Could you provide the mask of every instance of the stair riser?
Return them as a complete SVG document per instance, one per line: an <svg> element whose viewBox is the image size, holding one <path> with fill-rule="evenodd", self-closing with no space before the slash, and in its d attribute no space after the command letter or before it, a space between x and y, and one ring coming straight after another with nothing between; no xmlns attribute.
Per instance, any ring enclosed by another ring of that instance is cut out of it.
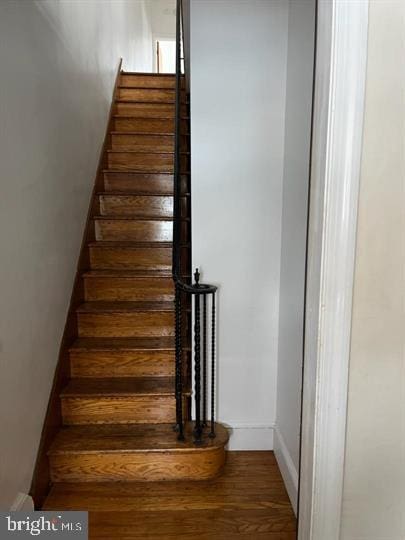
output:
<svg viewBox="0 0 405 540"><path fill-rule="evenodd" d="M151 134L142 135L126 133L112 134L112 149L117 150L138 150L136 149L148 150L148 149L153 151L158 150L165 152L174 152L174 137L169 135L149 135Z"/></svg>
<svg viewBox="0 0 405 540"><path fill-rule="evenodd" d="M174 153L155 153L139 152L115 151L108 154L108 167L113 170L126 171L164 173L174 173ZM180 166L182 171L190 171L190 163L189 156L185 154L180 156Z"/></svg>
<svg viewBox="0 0 405 540"><path fill-rule="evenodd" d="M120 219L110 220L107 219L103 220L96 220L95 225L96 241L123 241L146 242L172 242L172 231L173 225L171 221L161 221L145 220L141 221L131 220L118 220ZM182 222L181 239L183 242L187 242L189 238L188 227L186 222Z"/></svg>
<svg viewBox="0 0 405 540"><path fill-rule="evenodd" d="M167 270L171 269L172 263L172 248L124 248L122 247L108 248L90 247L90 263L92 269L150 269Z"/></svg>
<svg viewBox="0 0 405 540"><path fill-rule="evenodd" d="M139 88L118 88L118 99L123 100L133 100L143 102L174 102L175 98L175 89L155 89L145 88L147 89Z"/></svg>
<svg viewBox="0 0 405 540"><path fill-rule="evenodd" d="M123 172L116 173L112 172L104 173L104 187L105 191L122 192L135 192L152 194L157 193L162 193L170 195L173 195L173 174L161 174L157 173L153 174L131 173L123 171ZM187 178L184 174L181 178L182 187L182 192L187 192Z"/></svg>
<svg viewBox="0 0 405 540"><path fill-rule="evenodd" d="M62 405L62 416L65 425L92 424L146 423L168 423L175 422L175 400L174 396L144 396L122 397L96 397L82 397L80 398L62 397L61 401Z"/></svg>
<svg viewBox="0 0 405 540"><path fill-rule="evenodd" d="M129 102L117 102L115 108L115 114L126 115L135 117L162 118L175 118L175 104L157 103L145 103L133 102L127 101ZM188 106L184 104L181 107L181 116L188 116Z"/></svg>
<svg viewBox="0 0 405 540"><path fill-rule="evenodd" d="M141 452L98 454L76 454L51 456L52 481L57 482L78 482L141 481L186 480L192 478L197 478L201 480L212 478L219 474L225 462L225 452L223 448L199 451L197 447L195 451L185 452Z"/></svg>
<svg viewBox="0 0 405 540"><path fill-rule="evenodd" d="M173 174L161 174L157 173L153 174L132 174L127 172L117 173L108 172L110 173L104 173L104 187L105 191L123 192L158 193L166 193L169 195L173 195Z"/></svg>
<svg viewBox="0 0 405 540"><path fill-rule="evenodd" d="M142 221L128 220L95 220L95 232L97 241L128 241L151 242L155 241L172 242L172 233L173 225L171 221L158 221L146 220Z"/></svg>
<svg viewBox="0 0 405 540"><path fill-rule="evenodd" d="M165 270L170 271L172 267L172 252L171 248L137 248L115 247L110 248L93 246L90 249L90 264L92 269L97 270L122 270L126 269L131 270ZM183 248L182 262L183 264L182 271L187 273L188 265L188 252L187 248Z"/></svg>
<svg viewBox="0 0 405 540"><path fill-rule="evenodd" d="M84 277L85 293L85 301L170 301L174 300L174 287L172 278L132 278L102 277Z"/></svg>
<svg viewBox="0 0 405 540"><path fill-rule="evenodd" d="M100 214L105 215L154 217L173 217L173 196L134 196L126 195L118 196L102 195L100 198Z"/></svg>
<svg viewBox="0 0 405 540"><path fill-rule="evenodd" d="M174 89L176 85L176 81L175 76L164 76L129 74L121 75L119 83L121 87L137 87L152 88L156 87L161 88L167 88Z"/></svg>
<svg viewBox="0 0 405 540"><path fill-rule="evenodd" d="M120 152L108 153L108 164L109 168L117 170L126 170L158 172L167 172L172 173L174 168L174 153L164 153L160 154L156 153L142 153Z"/></svg>
<svg viewBox="0 0 405 540"><path fill-rule="evenodd" d="M100 195L100 211L101 215L110 216L126 216L149 217L164 217L168 218L173 217L173 196L159 196L119 195ZM187 217L187 199L184 197L181 201L181 213L182 217Z"/></svg>
<svg viewBox="0 0 405 540"><path fill-rule="evenodd" d="M171 312L156 312L114 313L78 313L78 323L79 337L153 337L174 336L174 314Z"/></svg>
<svg viewBox="0 0 405 540"><path fill-rule="evenodd" d="M132 351L119 350L115 351L80 351L70 352L70 357L71 373L73 377L83 378L86 377L105 378L118 377L169 377L174 376L174 351Z"/></svg>
<svg viewBox="0 0 405 540"><path fill-rule="evenodd" d="M115 118L114 123L114 131L123 132L132 132L158 134L174 134L175 128L174 119L156 118L130 118L127 117L123 118Z"/></svg>

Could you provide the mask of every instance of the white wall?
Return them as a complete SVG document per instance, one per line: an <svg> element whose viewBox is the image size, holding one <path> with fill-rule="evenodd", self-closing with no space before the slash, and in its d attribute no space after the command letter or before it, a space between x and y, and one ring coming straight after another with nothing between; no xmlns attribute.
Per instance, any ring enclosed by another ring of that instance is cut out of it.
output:
<svg viewBox="0 0 405 540"><path fill-rule="evenodd" d="M146 0L146 4L150 17L152 32L154 37L157 37L171 39L175 39L176 35L176 0Z"/></svg>
<svg viewBox="0 0 405 540"><path fill-rule="evenodd" d="M1 172L0 225L1 262L0 269L0 508L8 509L18 491L28 492L72 287L89 199L105 128L119 56L125 57L124 68L151 70L151 33L143 1L93 0L59 1L50 0L38 2L1 1L0 6L0 66L1 74L0 97L0 168Z"/></svg>
<svg viewBox="0 0 405 540"><path fill-rule="evenodd" d="M341 540L403 540L405 536L405 325L405 65L405 3L398 0L371 0L369 16L369 35L365 117L359 207L349 383L348 418Z"/></svg>
<svg viewBox="0 0 405 540"><path fill-rule="evenodd" d="M277 390L277 426L275 436L275 452L291 499L296 503L298 484L303 346L303 328L307 207L309 172L313 71L315 12L315 0L289 0L287 76L283 188L280 281L278 367Z"/></svg>
<svg viewBox="0 0 405 540"><path fill-rule="evenodd" d="M191 83L193 222L193 265L201 267L203 280L219 284L218 395L218 417L220 421L242 429L235 429L231 441L231 448L272 448L272 428L275 420L280 258L285 96L287 45L288 2L281 0L191 0Z"/></svg>
<svg viewBox="0 0 405 540"><path fill-rule="evenodd" d="M157 48L156 41L160 39L172 40L175 41L176 37L176 0L145 0L147 10L150 21L153 41L152 50L154 71L157 71Z"/></svg>

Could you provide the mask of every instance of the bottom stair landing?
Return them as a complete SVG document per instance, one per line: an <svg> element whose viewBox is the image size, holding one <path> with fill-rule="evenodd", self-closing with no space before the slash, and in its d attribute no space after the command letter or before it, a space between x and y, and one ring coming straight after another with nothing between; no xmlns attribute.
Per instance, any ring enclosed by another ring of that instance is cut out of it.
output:
<svg viewBox="0 0 405 540"><path fill-rule="evenodd" d="M60 430L49 451L52 482L154 481L163 480L203 480L214 477L220 473L225 462L225 446L228 440L228 431L221 425L216 423L216 438L208 437L208 430L204 431L202 443L196 446L193 441L193 423L187 423L185 433L186 441L178 441L172 424L115 424L66 426Z"/></svg>
<svg viewBox="0 0 405 540"><path fill-rule="evenodd" d="M138 482L57 483L53 486L44 506L43 510L89 510L89 540L185 540L197 538L201 540L296 540L296 520L273 452L228 452L225 466L222 474L213 479L199 482L190 481Z"/></svg>

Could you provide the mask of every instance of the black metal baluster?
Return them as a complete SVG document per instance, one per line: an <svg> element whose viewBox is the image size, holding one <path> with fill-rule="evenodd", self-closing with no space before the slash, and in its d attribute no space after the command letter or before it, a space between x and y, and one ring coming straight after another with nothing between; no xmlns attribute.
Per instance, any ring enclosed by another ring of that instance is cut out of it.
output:
<svg viewBox="0 0 405 540"><path fill-rule="evenodd" d="M215 430L215 357L216 335L216 323L215 319L216 315L215 310L216 309L215 302L215 291L212 295L212 315L211 338L211 427L209 437L214 438L216 437Z"/></svg>
<svg viewBox="0 0 405 540"><path fill-rule="evenodd" d="M178 433L178 440L184 440L183 410L182 373L182 356L181 329L182 325L181 302L181 292L179 286L176 285L175 292L175 382L176 404L176 424L175 428Z"/></svg>
<svg viewBox="0 0 405 540"><path fill-rule="evenodd" d="M202 384L203 388L202 407L203 427L207 427L207 296L205 293L203 296L203 344L202 351L203 373Z"/></svg>
<svg viewBox="0 0 405 540"><path fill-rule="evenodd" d="M195 412L196 416L194 433L195 435L195 443L197 444L201 443L202 432L201 417L201 364L200 341L200 295L197 293L194 300L195 314L194 337L195 341L194 345L195 361L194 369L195 375ZM197 289L199 285L199 273L197 268L194 276Z"/></svg>
<svg viewBox="0 0 405 540"><path fill-rule="evenodd" d="M199 284L200 275L197 268L195 275L195 285L183 280L182 271L183 266L181 246L182 236L182 207L181 203L182 193L181 177L182 170L181 155L183 135L182 131L184 123L181 119L183 86L182 81L182 66L184 62L184 56L181 51L184 46L182 0L176 0L176 62L174 164L173 216L172 274L175 287L175 375L176 421L175 429L179 440L185 440L185 422L190 419L190 411L184 407L183 384L183 378L186 377L187 385L192 381L192 369L191 354L187 354L187 374L183 374L183 350L182 322L184 301L189 305L189 298L194 298L194 375L195 413L194 438L196 444L201 443L204 428L210 423L209 437L215 437L215 387L216 337L215 320L216 316L215 307L217 286L210 284ZM212 294L211 365L211 382L209 372L209 299L208 294ZM187 346L191 338L191 315L187 311ZM189 119L185 128L188 145L184 145L190 150L190 124ZM202 351L201 348L201 307L202 311ZM191 188L189 174L188 176L188 192ZM202 305L200 298L203 294ZM190 406L190 399L186 402Z"/></svg>

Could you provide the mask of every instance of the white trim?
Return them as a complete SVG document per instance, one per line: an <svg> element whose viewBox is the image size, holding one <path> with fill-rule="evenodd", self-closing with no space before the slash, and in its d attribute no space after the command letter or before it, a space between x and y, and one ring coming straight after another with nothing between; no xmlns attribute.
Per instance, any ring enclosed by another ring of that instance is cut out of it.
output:
<svg viewBox="0 0 405 540"><path fill-rule="evenodd" d="M152 68L154 73L158 73L157 58L157 42L160 41L176 41L176 37L175 35L163 34L157 33L159 34L152 34L152 46L153 62L153 66Z"/></svg>
<svg viewBox="0 0 405 540"><path fill-rule="evenodd" d="M286 489L290 499L295 514L297 515L298 491L298 471L294 464L278 425L276 423L274 430L274 451L277 462L285 484Z"/></svg>
<svg viewBox="0 0 405 540"><path fill-rule="evenodd" d="M263 450L273 450L273 444L274 424L261 424L239 423L224 423L230 433L230 437L227 449L231 451L246 450L262 451Z"/></svg>
<svg viewBox="0 0 405 540"><path fill-rule="evenodd" d="M318 20L311 186L308 245L308 264L304 371L303 388L303 411L300 478L299 513L299 540L339 540L343 481L349 356L350 350L351 315L358 198L367 54L368 0L329 0L318 2Z"/></svg>
<svg viewBox="0 0 405 540"><path fill-rule="evenodd" d="M20 492L19 492L16 497L10 508L10 511L28 511L26 512L34 511L34 503L32 498L30 495Z"/></svg>

